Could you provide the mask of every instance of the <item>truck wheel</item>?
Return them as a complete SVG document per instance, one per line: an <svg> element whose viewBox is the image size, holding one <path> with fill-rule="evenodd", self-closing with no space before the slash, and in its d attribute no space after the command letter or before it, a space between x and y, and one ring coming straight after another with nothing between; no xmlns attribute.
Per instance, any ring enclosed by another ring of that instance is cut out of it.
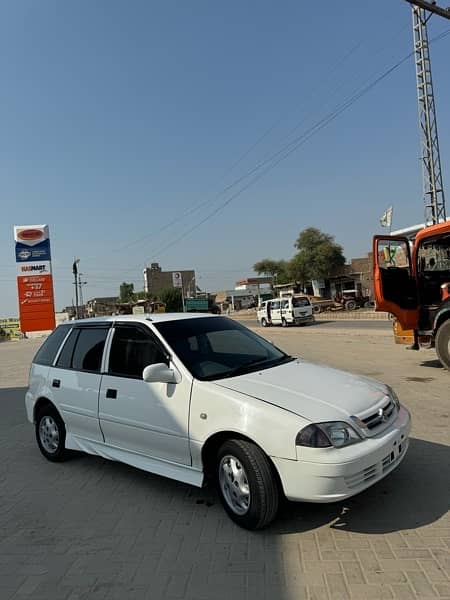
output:
<svg viewBox="0 0 450 600"><path fill-rule="evenodd" d="M351 311L356 309L357 305L355 301L353 300L349 300L351 301L346 302L345 307L346 310Z"/></svg>
<svg viewBox="0 0 450 600"><path fill-rule="evenodd" d="M312 309L313 311L313 313L317 314L321 313L321 309L320 305L313 305Z"/></svg>
<svg viewBox="0 0 450 600"><path fill-rule="evenodd" d="M440 361L444 368L450 370L450 319L442 323L437 332L435 342L435 346L437 355Z"/></svg>
<svg viewBox="0 0 450 600"><path fill-rule="evenodd" d="M242 527L251 530L261 529L269 524L275 517L278 509L279 493L275 474L267 457L261 449L253 443L238 439L231 439L224 443L218 452L217 461L217 485L220 497L224 508L233 521Z"/></svg>

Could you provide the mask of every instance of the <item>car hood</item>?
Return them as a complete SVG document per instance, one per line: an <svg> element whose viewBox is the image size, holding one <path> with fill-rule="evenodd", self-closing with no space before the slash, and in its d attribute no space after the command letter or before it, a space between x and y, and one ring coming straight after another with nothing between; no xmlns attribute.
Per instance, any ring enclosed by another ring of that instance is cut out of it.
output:
<svg viewBox="0 0 450 600"><path fill-rule="evenodd" d="M298 360L275 367L213 382L218 386L250 396L292 412L313 422L318 422L348 419L349 416L361 414L380 402L388 393L387 386L381 382L328 367Z"/></svg>

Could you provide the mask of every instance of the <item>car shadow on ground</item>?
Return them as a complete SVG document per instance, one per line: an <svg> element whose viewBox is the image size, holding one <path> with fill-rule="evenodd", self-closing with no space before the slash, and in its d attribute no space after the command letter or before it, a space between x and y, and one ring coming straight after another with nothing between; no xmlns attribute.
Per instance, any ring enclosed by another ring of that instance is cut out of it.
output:
<svg viewBox="0 0 450 600"><path fill-rule="evenodd" d="M333 504L302 504L287 502L282 506L279 517L273 528L278 533L296 533L313 529L329 523L330 527L350 532L381 534L422 527L438 520L450 510L450 493L449 478L443 475L450 472L450 446L412 438L407 455L401 465L387 477L364 492L345 501Z"/></svg>
<svg viewBox="0 0 450 600"><path fill-rule="evenodd" d="M443 369L441 362L437 359L433 360L422 361L419 366L425 367L441 369Z"/></svg>

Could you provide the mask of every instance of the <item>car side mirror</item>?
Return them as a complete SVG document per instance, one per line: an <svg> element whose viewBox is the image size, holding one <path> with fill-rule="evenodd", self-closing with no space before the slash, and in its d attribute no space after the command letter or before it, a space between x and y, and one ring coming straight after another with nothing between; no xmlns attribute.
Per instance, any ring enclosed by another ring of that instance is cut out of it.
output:
<svg viewBox="0 0 450 600"><path fill-rule="evenodd" d="M175 384L181 382L181 375L176 369L170 368L164 363L155 363L144 368L142 376L143 380L148 383L171 383Z"/></svg>

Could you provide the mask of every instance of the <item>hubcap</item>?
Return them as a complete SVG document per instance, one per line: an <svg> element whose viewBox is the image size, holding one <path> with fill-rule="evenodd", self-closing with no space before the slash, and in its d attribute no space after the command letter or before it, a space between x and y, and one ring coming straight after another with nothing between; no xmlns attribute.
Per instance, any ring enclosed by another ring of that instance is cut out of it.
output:
<svg viewBox="0 0 450 600"><path fill-rule="evenodd" d="M53 454L57 451L59 444L59 431L56 423L53 417L47 415L42 418L39 425L39 436L41 443L43 447L49 454Z"/></svg>
<svg viewBox="0 0 450 600"><path fill-rule="evenodd" d="M230 455L226 455L221 459L219 467L219 481L221 490L227 504L234 513L241 516L248 512L250 504L250 490L247 476L244 468L238 459Z"/></svg>

